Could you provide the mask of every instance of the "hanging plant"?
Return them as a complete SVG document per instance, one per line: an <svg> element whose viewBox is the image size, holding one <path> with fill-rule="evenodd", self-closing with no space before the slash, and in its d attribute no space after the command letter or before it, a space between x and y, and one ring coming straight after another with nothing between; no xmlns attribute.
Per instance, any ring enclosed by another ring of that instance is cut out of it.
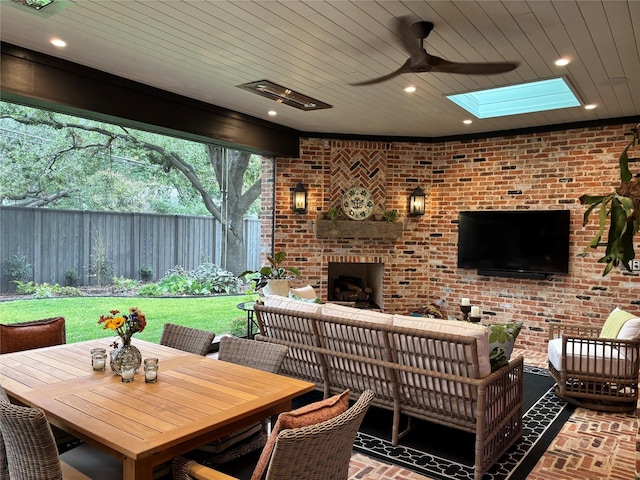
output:
<svg viewBox="0 0 640 480"><path fill-rule="evenodd" d="M582 205L590 205L583 215L583 226L587 225L590 213L599 207L599 229L596 235L584 250L583 256L587 255L590 248L597 249L600 245L608 221L609 225L605 255L597 261L606 264L603 273L605 277L614 267L620 264L627 270L631 271L630 263L635 257L633 242L634 235L638 232L640 223L640 174L632 175L629 169L629 152L638 142L640 123L631 130L632 140L624 149L620 156L619 161L621 183L612 193L602 196L596 196L584 195L579 198Z"/></svg>

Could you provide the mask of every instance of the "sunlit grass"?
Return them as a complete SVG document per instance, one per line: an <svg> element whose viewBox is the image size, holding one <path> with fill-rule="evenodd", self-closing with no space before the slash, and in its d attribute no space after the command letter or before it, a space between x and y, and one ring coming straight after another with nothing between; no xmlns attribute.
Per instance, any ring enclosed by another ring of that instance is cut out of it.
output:
<svg viewBox="0 0 640 480"><path fill-rule="evenodd" d="M216 332L217 335L230 332L232 322L243 322L246 326L246 313L236 307L239 303L255 299L256 295L223 296L175 298L105 297L79 297L4 301L0 303L0 323L11 323L60 316L65 317L67 343L71 343L105 337L113 337L113 330L105 330L97 323L101 314L108 314L110 310L117 309L124 313L131 307L138 307L146 314L147 326L143 332L137 333L135 337L155 343L159 342L164 323L171 323Z"/></svg>

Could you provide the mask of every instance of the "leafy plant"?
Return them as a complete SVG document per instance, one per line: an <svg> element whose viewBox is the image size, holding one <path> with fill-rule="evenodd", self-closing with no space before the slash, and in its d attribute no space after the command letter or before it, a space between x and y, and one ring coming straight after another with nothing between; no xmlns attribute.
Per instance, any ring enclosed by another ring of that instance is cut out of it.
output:
<svg viewBox="0 0 640 480"><path fill-rule="evenodd" d="M4 264L4 275L9 282L14 282L18 281L22 282L26 282L32 277L32 265L28 263L26 255L22 254L19 252L5 259Z"/></svg>
<svg viewBox="0 0 640 480"><path fill-rule="evenodd" d="M238 293L242 288L242 281L231 272L226 270L215 264L208 262L199 265L192 273L194 279L207 287L211 292L220 293Z"/></svg>
<svg viewBox="0 0 640 480"><path fill-rule="evenodd" d="M80 280L80 276L78 272L75 268L70 268L66 270L63 273L65 281L65 286L77 287L79 284Z"/></svg>
<svg viewBox="0 0 640 480"><path fill-rule="evenodd" d="M146 265L142 265L138 271L140 278L140 280L144 282L148 282L152 280L154 272L153 268L148 265L144 264Z"/></svg>
<svg viewBox="0 0 640 480"><path fill-rule="evenodd" d="M82 292L76 287L64 286L64 287L57 284L51 285L47 283L37 284L32 281L26 282L16 281L17 289L17 293L22 294L32 294L34 299L39 299L66 296L66 297L77 296L82 296Z"/></svg>
<svg viewBox="0 0 640 480"><path fill-rule="evenodd" d="M635 147L638 140L640 123L632 129L633 140L623 149L619 159L620 175L621 183L615 190L607 195L599 196L581 195L580 200L581 204L589 206L583 217L583 226L587 225L591 213L599 206L599 231L584 250L582 255L586 255L589 248L598 249L608 221L609 225L605 255L597 261L606 264L602 275L606 276L614 267L622 264L625 269L631 272L630 261L636 257L633 245L633 237L638 232L640 223L640 176L633 177L628 167L629 159L628 155L631 148Z"/></svg>
<svg viewBox="0 0 640 480"><path fill-rule="evenodd" d="M400 212L396 209L392 209L394 210L386 210L383 214L383 219L388 222L392 223L396 223L400 216Z"/></svg>
<svg viewBox="0 0 640 480"><path fill-rule="evenodd" d="M123 276L117 277L114 276L112 280L113 285L119 289L123 291L129 291L135 289L139 284L139 282L133 279L128 279Z"/></svg>
<svg viewBox="0 0 640 480"><path fill-rule="evenodd" d="M238 278L242 278L248 276L256 282L255 287L254 287L256 291L266 286L269 280L276 279L287 279L293 277L300 277L299 269L292 267L286 267L280 266L287 256L286 252L281 251L274 254L273 257L267 255L268 266L264 266L258 271L252 271L248 270L241 273Z"/></svg>

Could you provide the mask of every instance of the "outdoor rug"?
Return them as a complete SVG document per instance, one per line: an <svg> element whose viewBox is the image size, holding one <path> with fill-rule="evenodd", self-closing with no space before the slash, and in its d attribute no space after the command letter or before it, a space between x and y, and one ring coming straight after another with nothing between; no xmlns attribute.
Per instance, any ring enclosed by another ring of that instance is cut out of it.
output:
<svg viewBox="0 0 640 480"><path fill-rule="evenodd" d="M355 450L384 462L397 465L435 479L474 480L474 434L414 419L412 430L400 440L399 445L393 447L390 440L391 424L391 412L379 408L371 407L356 438ZM482 479L487 480L513 480L525 478L535 465L575 408L555 396L554 391L555 384L545 369L525 366L523 439L510 448Z"/></svg>

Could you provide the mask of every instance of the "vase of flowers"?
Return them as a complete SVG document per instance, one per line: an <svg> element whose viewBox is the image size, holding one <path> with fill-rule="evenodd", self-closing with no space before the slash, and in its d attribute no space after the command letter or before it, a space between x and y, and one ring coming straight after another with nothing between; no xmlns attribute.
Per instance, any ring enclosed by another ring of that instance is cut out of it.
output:
<svg viewBox="0 0 640 480"><path fill-rule="evenodd" d="M144 313L136 307L130 307L128 315L121 314L119 310L111 310L109 315L101 315L98 323L103 325L103 329L109 329L114 330L120 337L122 341L122 346L117 339L112 345L114 349L111 353L110 365L112 370L119 375L121 374L121 363L126 358L133 361L136 370L141 366L142 358L140 351L133 345L131 345L131 337L137 332L142 332L146 326L146 318Z"/></svg>

